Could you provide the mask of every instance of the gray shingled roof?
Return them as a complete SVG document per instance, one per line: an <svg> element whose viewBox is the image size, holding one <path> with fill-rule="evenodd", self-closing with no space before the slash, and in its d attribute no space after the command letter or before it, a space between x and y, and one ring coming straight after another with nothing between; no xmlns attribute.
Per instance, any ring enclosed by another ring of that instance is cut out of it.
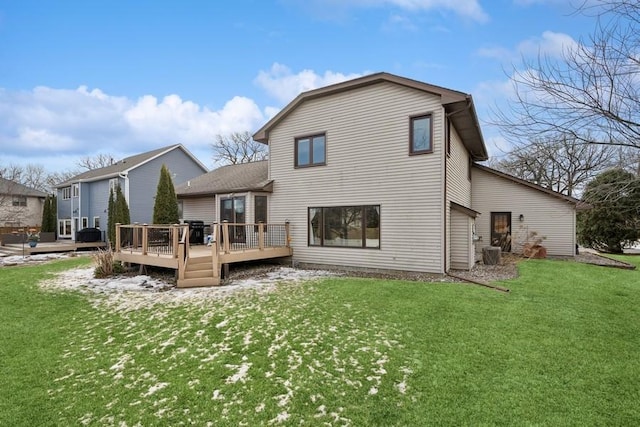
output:
<svg viewBox="0 0 640 427"><path fill-rule="evenodd" d="M268 144L270 132L295 109L304 102L323 97L384 82L389 82L440 96L442 104L444 108L466 147L475 161L488 160L488 155L473 102L471 95L461 92L429 84L388 73L383 72L369 75L301 93L253 135L253 140Z"/></svg>
<svg viewBox="0 0 640 427"><path fill-rule="evenodd" d="M134 168L163 153L179 147L192 157L190 153L180 144L175 144L125 158L112 165L87 171L73 177L68 180L57 185L56 188L68 186L79 181L93 181L117 176L119 174ZM198 161L195 157L194 161Z"/></svg>
<svg viewBox="0 0 640 427"><path fill-rule="evenodd" d="M224 166L202 175L190 181L176 186L176 195L183 197L192 197L196 196L245 191L271 191L271 182L268 178L268 161L258 161L249 163L230 165Z"/></svg>
<svg viewBox="0 0 640 427"><path fill-rule="evenodd" d="M47 196L47 193L31 188L17 182L0 177L0 194L7 195L14 195L34 197L41 197L43 198Z"/></svg>

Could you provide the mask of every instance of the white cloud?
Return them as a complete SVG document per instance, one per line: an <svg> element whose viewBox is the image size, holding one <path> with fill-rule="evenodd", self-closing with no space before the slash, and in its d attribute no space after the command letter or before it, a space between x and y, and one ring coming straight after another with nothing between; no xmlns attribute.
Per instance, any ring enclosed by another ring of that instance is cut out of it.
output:
<svg viewBox="0 0 640 427"><path fill-rule="evenodd" d="M465 18L468 18L480 22L484 22L488 21L488 16L481 7L478 0L376 0L343 0L335 1L331 1L341 8L350 7L376 7L389 6L412 12L439 10L450 11ZM326 7L326 0L324 2Z"/></svg>
<svg viewBox="0 0 640 427"><path fill-rule="evenodd" d="M349 14L350 9L361 8L382 8L384 7L408 12L412 14L434 12L451 12L463 18L479 22L487 22L489 17L480 5L479 0L282 0L292 4L296 4L313 14L316 18L335 21L343 21Z"/></svg>
<svg viewBox="0 0 640 427"><path fill-rule="evenodd" d="M254 82L256 84L281 103L286 104L302 92L337 83L359 77L363 75L355 73L347 74L339 73L331 71L325 71L323 75L317 74L315 71L307 69L295 74L286 66L278 63L274 63L269 71L260 71Z"/></svg>
<svg viewBox="0 0 640 427"><path fill-rule="evenodd" d="M476 53L480 56L496 59L503 61L513 61L522 58L527 58L536 57L539 55L551 58L561 58L563 54L578 47L578 42L568 34L549 31L544 31L541 36L537 36L529 38L517 44L514 49L510 49L498 46L486 47L479 49Z"/></svg>
<svg viewBox="0 0 640 427"><path fill-rule="evenodd" d="M550 31L546 31L539 37L533 37L522 42L518 45L517 50L521 55L527 56L531 56L540 54L556 58L562 57L563 53L576 48L579 44L572 37L564 33L559 33Z"/></svg>
<svg viewBox="0 0 640 427"><path fill-rule="evenodd" d="M107 94L100 90L82 86L74 90L38 87L30 91L12 91L0 88L0 147L3 159L19 159L31 163L45 163L56 156L77 158L99 152L127 155L138 153L175 143L182 143L191 150L205 152L216 134L257 129L266 121L265 115L253 100L237 96L227 102L218 110L212 110L190 101L183 100L177 95L168 95L160 100L148 94L136 100Z"/></svg>

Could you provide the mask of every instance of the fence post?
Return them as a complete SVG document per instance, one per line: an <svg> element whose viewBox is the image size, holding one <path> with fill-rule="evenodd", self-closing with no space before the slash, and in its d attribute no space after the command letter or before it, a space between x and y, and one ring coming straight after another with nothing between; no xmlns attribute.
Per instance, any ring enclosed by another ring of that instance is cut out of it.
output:
<svg viewBox="0 0 640 427"><path fill-rule="evenodd" d="M290 223L291 222L287 221L285 223L285 236L286 240L285 243L286 247L290 247L290 243L291 239L290 234Z"/></svg>
<svg viewBox="0 0 640 427"><path fill-rule="evenodd" d="M220 274L219 251L219 229L218 224L213 224L211 244L212 248L212 266L214 280L215 279L219 278Z"/></svg>
<svg viewBox="0 0 640 427"><path fill-rule="evenodd" d="M229 253L230 251L229 227L229 222L225 220L222 225L222 229L223 249L224 253Z"/></svg>
<svg viewBox="0 0 640 427"><path fill-rule="evenodd" d="M264 250L264 227L265 225L261 220L258 225L258 234L259 232L258 240L258 244L259 250Z"/></svg>
<svg viewBox="0 0 640 427"><path fill-rule="evenodd" d="M147 224L145 223L146 224L142 224L142 246L141 251L142 249L142 255L147 255L148 249L148 231L149 229Z"/></svg>
<svg viewBox="0 0 640 427"><path fill-rule="evenodd" d="M115 226L115 248L116 252L120 252L121 250L121 223L116 223Z"/></svg>
<svg viewBox="0 0 640 427"><path fill-rule="evenodd" d="M171 231L172 239L172 253L173 257L178 257L179 233L180 228L178 224L174 224L169 227Z"/></svg>

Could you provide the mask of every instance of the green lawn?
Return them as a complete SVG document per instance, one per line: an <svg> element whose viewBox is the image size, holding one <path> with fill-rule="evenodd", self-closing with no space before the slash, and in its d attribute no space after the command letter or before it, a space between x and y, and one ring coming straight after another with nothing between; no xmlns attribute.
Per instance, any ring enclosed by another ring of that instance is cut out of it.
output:
<svg viewBox="0 0 640 427"><path fill-rule="evenodd" d="M0 425L22 426L71 425L326 425L381 426L402 425L639 425L640 417L640 272L585 265L564 261L525 261L520 264L520 278L500 284L511 289L510 295L466 284L408 282L365 279L333 278L301 285L283 284L274 293L244 293L226 298L166 304L134 309L71 292L40 291L36 283L56 272L89 262L80 258L38 266L0 268ZM622 257L640 268L640 257Z"/></svg>

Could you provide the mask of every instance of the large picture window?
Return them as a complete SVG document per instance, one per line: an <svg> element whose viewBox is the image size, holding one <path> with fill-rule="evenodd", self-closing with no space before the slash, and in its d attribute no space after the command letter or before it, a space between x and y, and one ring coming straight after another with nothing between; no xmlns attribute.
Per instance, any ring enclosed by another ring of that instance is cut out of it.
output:
<svg viewBox="0 0 640 427"><path fill-rule="evenodd" d="M317 135L297 138L295 140L295 166L298 167L317 166L326 164L326 140L324 134Z"/></svg>
<svg viewBox="0 0 640 427"><path fill-rule="evenodd" d="M432 129L432 118L431 114L411 117L410 122L410 154L420 154L433 152Z"/></svg>
<svg viewBox="0 0 640 427"><path fill-rule="evenodd" d="M308 239L308 245L313 246L346 247L363 248L380 248L380 206L376 205L362 206L320 207L308 208L308 215L309 220L308 227L309 232Z"/></svg>

